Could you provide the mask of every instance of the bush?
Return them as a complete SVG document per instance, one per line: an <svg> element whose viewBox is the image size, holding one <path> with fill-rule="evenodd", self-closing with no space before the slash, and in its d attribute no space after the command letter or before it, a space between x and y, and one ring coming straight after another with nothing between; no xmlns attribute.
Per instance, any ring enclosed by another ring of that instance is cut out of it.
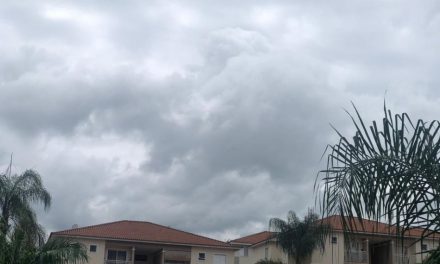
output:
<svg viewBox="0 0 440 264"><path fill-rule="evenodd" d="M284 264L281 260L277 259L279 260L265 259L261 259L254 264Z"/></svg>

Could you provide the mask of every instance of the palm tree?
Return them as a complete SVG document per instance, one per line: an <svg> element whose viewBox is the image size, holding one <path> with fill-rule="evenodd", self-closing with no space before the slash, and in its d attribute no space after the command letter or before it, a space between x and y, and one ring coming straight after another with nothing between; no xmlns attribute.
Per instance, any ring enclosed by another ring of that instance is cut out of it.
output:
<svg viewBox="0 0 440 264"><path fill-rule="evenodd" d="M58 237L49 239L47 242L35 247L27 245L25 232L21 230L14 230L13 234L10 240L4 239L0 240L0 263L17 264L54 264L77 263L82 263L87 262L88 258L84 245L82 244L66 238L62 238Z"/></svg>
<svg viewBox="0 0 440 264"><path fill-rule="evenodd" d="M19 226L27 231L26 234L28 238L37 241L42 232L41 228L37 223L35 213L30 204L38 203L42 203L45 209L49 208L51 204L51 197L49 193L43 185L40 175L36 172L32 170L27 170L20 175L11 175L11 168L9 167L6 173L0 175L0 234L7 236L12 226Z"/></svg>
<svg viewBox="0 0 440 264"><path fill-rule="evenodd" d="M65 238L51 238L44 244L45 234L42 227L38 224L35 212L31 206L36 203L42 203L45 209L49 208L51 204L51 197L48 191L46 190L38 173L32 170L27 170L20 175L11 175L11 164L4 174L0 174L0 263L17 264L57 264L74 263L87 261L87 252L83 245Z"/></svg>
<svg viewBox="0 0 440 264"><path fill-rule="evenodd" d="M440 121L426 122L422 120L412 121L406 113L393 115L384 103L384 115L380 127L374 120L368 128L354 105L355 116L349 114L356 130L352 139L347 138L337 131L340 138L338 144L328 145L327 168L322 170L317 180L321 180L316 189L321 192L322 198L321 208L324 215L341 214L345 231L351 230L350 218L359 217L362 224L362 218L378 221L386 221L390 226L394 226L395 234L402 241L405 232L416 226L425 230L419 239L425 238L440 230L440 214L438 214L440 207ZM440 258L436 261L431 263L439 263ZM432 254L433 257L440 254Z"/></svg>
<svg viewBox="0 0 440 264"><path fill-rule="evenodd" d="M278 218L272 218L269 223L270 229L275 232L274 237L276 239L277 243L288 256L295 258L295 264L299 264L312 254L315 249L318 248L324 249L326 236L329 228L321 223L318 216L311 211L309 211L302 222L293 211L289 211L287 218L287 222Z"/></svg>

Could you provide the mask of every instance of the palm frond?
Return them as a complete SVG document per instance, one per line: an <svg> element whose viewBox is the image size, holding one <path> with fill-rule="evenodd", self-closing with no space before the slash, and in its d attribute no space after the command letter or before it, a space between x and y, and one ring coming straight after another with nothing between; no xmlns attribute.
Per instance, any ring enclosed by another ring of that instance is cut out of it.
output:
<svg viewBox="0 0 440 264"><path fill-rule="evenodd" d="M350 140L338 132L340 138L338 143L328 147L326 169L322 170L318 177L321 183L315 185L318 192L322 190L321 208L324 217L337 214L342 216L344 227L348 232L353 229L350 219L358 218L363 226L362 219L386 222L391 226L390 231L402 239L409 230L416 226L425 230L420 239L425 238L440 230L440 218L438 214L440 206L440 121L425 122L419 119L414 123L406 113L393 115L384 103L384 116L381 123L381 128L375 120L368 127L361 116L357 108L353 105L355 115L349 114L355 128L354 137Z"/></svg>
<svg viewBox="0 0 440 264"><path fill-rule="evenodd" d="M46 243L37 254L32 264L53 264L76 263L82 263L87 262L88 258L86 249L84 245L80 243L66 238L57 237L50 239Z"/></svg>

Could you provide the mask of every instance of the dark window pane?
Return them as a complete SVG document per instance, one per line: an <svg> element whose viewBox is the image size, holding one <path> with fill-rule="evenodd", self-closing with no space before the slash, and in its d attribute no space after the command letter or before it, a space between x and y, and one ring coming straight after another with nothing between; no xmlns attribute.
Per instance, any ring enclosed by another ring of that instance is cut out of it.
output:
<svg viewBox="0 0 440 264"><path fill-rule="evenodd" d="M97 248L97 246L95 245L90 245L90 252L96 252Z"/></svg>
<svg viewBox="0 0 440 264"><path fill-rule="evenodd" d="M117 258L117 260L120 260L125 261L126 259L126 255L127 255L126 251L118 251Z"/></svg>
<svg viewBox="0 0 440 264"><path fill-rule="evenodd" d="M107 259L110 260L116 260L117 251L113 250L108 250L108 254Z"/></svg>

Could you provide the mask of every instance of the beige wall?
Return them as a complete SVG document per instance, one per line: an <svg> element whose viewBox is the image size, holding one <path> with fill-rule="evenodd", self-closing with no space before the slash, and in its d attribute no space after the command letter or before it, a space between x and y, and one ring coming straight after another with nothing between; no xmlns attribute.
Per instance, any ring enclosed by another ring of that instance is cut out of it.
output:
<svg viewBox="0 0 440 264"><path fill-rule="evenodd" d="M101 240L83 239L77 239L75 240L85 245L87 252L89 260L88 263L91 264L103 264L105 253L106 248L105 247L105 241ZM94 245L98 246L96 252L90 252L90 245Z"/></svg>
<svg viewBox="0 0 440 264"><path fill-rule="evenodd" d="M239 264L254 264L258 261L266 258L266 247L267 249L267 259L275 260L279 260L286 264L288 263L288 259L286 254L282 251L280 247L277 247L276 243L272 241L269 242L260 244L256 246L250 247L248 247L248 256L239 256Z"/></svg>
<svg viewBox="0 0 440 264"><path fill-rule="evenodd" d="M200 247L192 247L191 250L191 264L213 264L213 259L215 254L224 255L226 256L226 264L234 264L234 250L224 249L219 249ZM205 253L205 260L200 260L198 259L199 253Z"/></svg>
<svg viewBox="0 0 440 264"><path fill-rule="evenodd" d="M325 264L329 263L336 264L344 264L345 245L344 241L344 237L343 233L334 233L329 236L326 245L325 250L322 254L319 250L315 250L311 257L310 264ZM407 248L407 255L409 256L410 264L422 263L422 259L428 255L426 254L418 254L421 250L421 241L413 244L414 240L412 239L408 239L404 241L404 248ZM402 253L400 242L394 240L391 245L392 245L392 256L394 263L398 263L397 255L401 255ZM430 240L424 240L423 243L428 245L428 249L433 249L439 245L438 241ZM370 244L373 243L374 239L378 237L372 236L357 236L358 240L363 240L368 239ZM331 237L333 236L337 237L337 243L335 244L331 243ZM380 240L386 241L390 241L392 239L385 237L380 237ZM367 252L369 253L370 249L366 248Z"/></svg>
<svg viewBox="0 0 440 264"><path fill-rule="evenodd" d="M333 233L328 236L325 246L324 252L318 249L315 250L312 255L310 261L311 264L329 264L327 263L336 264L344 264L344 237L342 233ZM332 237L337 237L337 243L331 243Z"/></svg>
<svg viewBox="0 0 440 264"><path fill-rule="evenodd" d="M409 252L411 252L414 256L414 262L410 263L422 263L422 260L427 257L428 254L427 253L421 254L421 248L422 242L420 241L418 241L409 248ZM423 241L423 244L425 244L428 246L428 250L430 250L438 247L439 243L439 242L434 240L428 239L427 239Z"/></svg>
<svg viewBox="0 0 440 264"><path fill-rule="evenodd" d="M128 260L132 260L132 248L134 247L129 244L125 243L111 242L107 242L107 244L105 240L81 239L77 239L75 240L85 245L89 259L88 264L103 264L106 258L107 250L110 249L122 250L127 251L127 256ZM218 254L226 256L226 264L234 264L234 249L219 249L199 247L192 247L191 249L188 247L183 247L165 246L163 250L186 250L190 249L191 253L191 264L213 264L213 255ZM203 252L207 255L205 261L198 261L198 254ZM148 264L153 264L154 255L148 255ZM97 252L90 252L90 245L97 245ZM141 245L138 243L137 247ZM147 247L149 245L144 245Z"/></svg>
<svg viewBox="0 0 440 264"><path fill-rule="evenodd" d="M274 260L279 260L287 264L288 262L288 258L287 254L282 251L281 247L277 246L278 245L274 242L270 242L269 251L269 257L267 258Z"/></svg>

